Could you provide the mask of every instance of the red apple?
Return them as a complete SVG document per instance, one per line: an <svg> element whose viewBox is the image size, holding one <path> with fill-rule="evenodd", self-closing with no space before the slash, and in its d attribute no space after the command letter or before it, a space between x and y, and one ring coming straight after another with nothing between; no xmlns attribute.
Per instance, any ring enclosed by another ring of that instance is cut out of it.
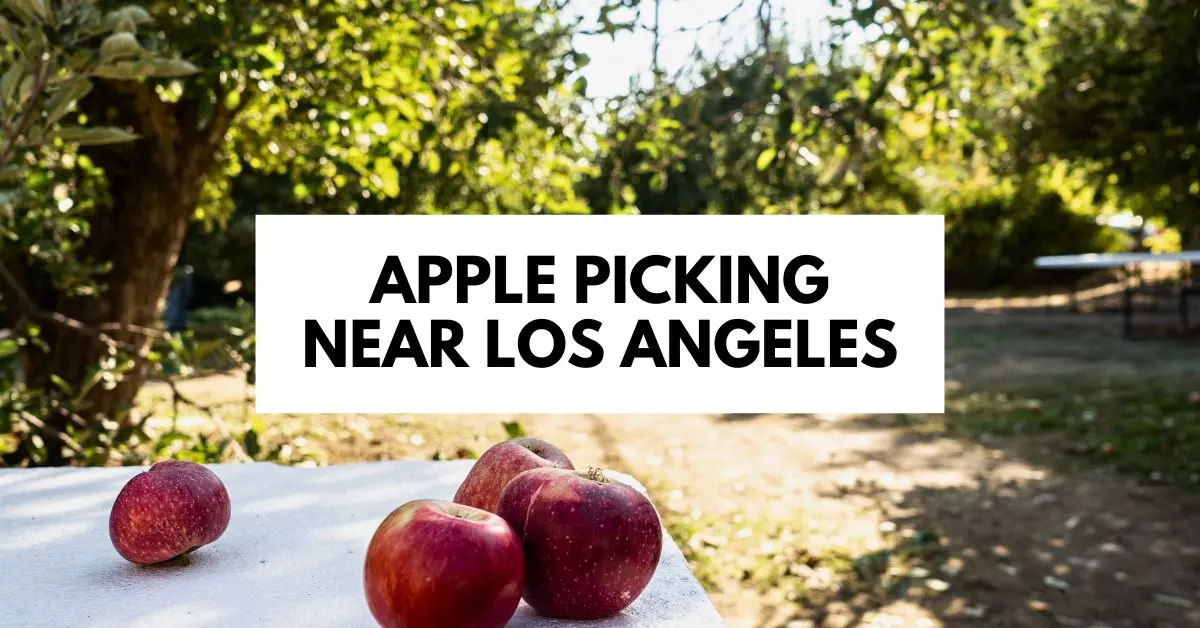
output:
<svg viewBox="0 0 1200 628"><path fill-rule="evenodd" d="M187 553L217 540L227 528L231 512L229 496L223 483L211 470L199 464L182 461L162 461L132 478L119 493L110 513L109 531L112 542L118 553L131 562L143 565L157 563L180 557L187 563Z"/></svg>
<svg viewBox="0 0 1200 628"><path fill-rule="evenodd" d="M653 576L661 554L663 534L659 518L651 502L636 489L608 478L598 470L578 471L544 468L524 472L511 481L502 493L498 511L521 539L526 561L525 601L542 615L573 620L599 619L617 614L631 604L642 592Z"/></svg>
<svg viewBox="0 0 1200 628"><path fill-rule="evenodd" d="M378 527L367 549L364 570L364 588L369 608L378 623L386 628L438 628L448 626L467 628L493 628L502 626L513 616L519 603L524 580L523 556L519 540L506 522L496 515L476 508L439 500L411 501L393 511Z"/></svg>
<svg viewBox="0 0 1200 628"><path fill-rule="evenodd" d="M536 438L516 438L496 444L485 451L475 463L455 495L454 502L478 508L495 513L501 492L512 479L524 471L540 468L574 469L570 460L554 445Z"/></svg>

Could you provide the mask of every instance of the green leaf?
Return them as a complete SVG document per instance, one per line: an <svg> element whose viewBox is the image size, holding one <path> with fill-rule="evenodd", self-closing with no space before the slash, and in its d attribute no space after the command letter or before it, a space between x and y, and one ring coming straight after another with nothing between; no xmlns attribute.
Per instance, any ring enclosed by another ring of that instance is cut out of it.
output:
<svg viewBox="0 0 1200 628"><path fill-rule="evenodd" d="M138 78L142 75L137 64L130 61L121 61L114 64L110 64L102 65L94 69L92 74L96 77L117 80L130 80Z"/></svg>
<svg viewBox="0 0 1200 628"><path fill-rule="evenodd" d="M243 446L248 456L255 459L261 452L261 446L257 430L251 429L245 433L243 440Z"/></svg>
<svg viewBox="0 0 1200 628"><path fill-rule="evenodd" d="M130 5L107 13L104 18L104 27L110 31L115 30L124 23L132 24L136 26L141 25L150 24L154 22L153 18L147 10L140 6Z"/></svg>
<svg viewBox="0 0 1200 628"><path fill-rule="evenodd" d="M139 136L114 127L94 127L90 128L74 126L60 128L53 135L68 143L75 143L81 146L91 146L115 144L128 142L138 139Z"/></svg>
<svg viewBox="0 0 1200 628"><path fill-rule="evenodd" d="M56 123L67 114L71 106L90 92L93 86L89 80L80 80L61 87L52 94L47 105L47 125L52 125Z"/></svg>
<svg viewBox="0 0 1200 628"><path fill-rule="evenodd" d="M777 153L776 149L773 147L769 147L761 152L757 159L756 166L759 171L763 171L773 163L776 157Z"/></svg>
<svg viewBox="0 0 1200 628"><path fill-rule="evenodd" d="M43 21L48 23L53 20L53 16L47 0L24 0L31 7L34 14Z"/></svg>
<svg viewBox="0 0 1200 628"><path fill-rule="evenodd" d="M659 192L665 191L667 184L667 177L661 172L655 172L650 179L650 184L652 188Z"/></svg>
<svg viewBox="0 0 1200 628"><path fill-rule="evenodd" d="M442 162L440 156L436 150L431 150L426 154L428 171L436 175L441 169Z"/></svg>
<svg viewBox="0 0 1200 628"><path fill-rule="evenodd" d="M152 62L150 66L152 69L153 76L163 78L176 78L193 75L201 72L200 68L187 61L179 59L165 59Z"/></svg>
<svg viewBox="0 0 1200 628"><path fill-rule="evenodd" d="M35 7L30 0L8 0L3 4L7 8L17 17L18 21L24 24L28 24L35 21L36 15Z"/></svg>
<svg viewBox="0 0 1200 628"><path fill-rule="evenodd" d="M573 91L577 94L582 95L586 95L588 84L587 77L580 77L573 83Z"/></svg>
<svg viewBox="0 0 1200 628"><path fill-rule="evenodd" d="M400 191L399 182L400 173L391 160L385 157L380 157L375 160L374 165L375 174L379 177L382 193L389 197L394 197L398 196Z"/></svg>
<svg viewBox="0 0 1200 628"><path fill-rule="evenodd" d="M110 63L115 61L131 59L142 56L145 51L134 34L127 32L115 32L104 39L100 46L100 57L102 63Z"/></svg>
<svg viewBox="0 0 1200 628"><path fill-rule="evenodd" d="M25 69L22 64L14 64L0 78L0 104L5 105L13 103L17 95L18 89L21 84L24 77Z"/></svg>
<svg viewBox="0 0 1200 628"><path fill-rule="evenodd" d="M76 72L82 72L91 67L95 59L95 53L91 50L79 50L70 54L67 60L67 67Z"/></svg>
<svg viewBox="0 0 1200 628"><path fill-rule="evenodd" d="M61 377L56 374L51 374L50 377L51 382L61 390L61 391L69 393L71 390L70 384Z"/></svg>
<svg viewBox="0 0 1200 628"><path fill-rule="evenodd" d="M522 425L519 421L507 421L502 423L503 426L509 439L526 437L527 435Z"/></svg>

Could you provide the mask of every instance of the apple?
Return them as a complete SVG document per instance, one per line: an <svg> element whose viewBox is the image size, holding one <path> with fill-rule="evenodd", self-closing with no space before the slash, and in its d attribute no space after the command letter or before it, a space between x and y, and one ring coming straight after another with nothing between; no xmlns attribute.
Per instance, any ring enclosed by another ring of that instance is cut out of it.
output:
<svg viewBox="0 0 1200 628"><path fill-rule="evenodd" d="M498 514L508 522L521 540L525 556L525 601L543 616L575 620L591 620L615 615L630 605L642 592L653 576L661 554L663 533L658 515L650 500L636 489L607 477L599 470L578 471L550 468L525 471L512 480L504 490L499 503Z"/></svg>
<svg viewBox="0 0 1200 628"><path fill-rule="evenodd" d="M496 444L484 452L475 463L455 495L453 502L478 508L495 513L501 492L512 479L524 471L541 468L575 469L565 454L555 446L540 439L523 437L513 439Z"/></svg>
<svg viewBox="0 0 1200 628"><path fill-rule="evenodd" d="M231 513L230 500L225 487L217 475L203 465L184 461L162 461L130 479L118 494L110 513L109 529L111 541L119 554L131 562L142 565L154 564L179 557L187 564L189 552L217 540L227 528Z"/></svg>
<svg viewBox="0 0 1200 628"><path fill-rule="evenodd" d="M437 628L447 626L466 628L492 628L503 626L514 614L519 604L524 580L523 555L519 540L506 522L497 515L475 508L440 500L422 499L407 503L394 510L378 527L367 549L364 570L364 588L369 608L378 623L386 628Z"/></svg>

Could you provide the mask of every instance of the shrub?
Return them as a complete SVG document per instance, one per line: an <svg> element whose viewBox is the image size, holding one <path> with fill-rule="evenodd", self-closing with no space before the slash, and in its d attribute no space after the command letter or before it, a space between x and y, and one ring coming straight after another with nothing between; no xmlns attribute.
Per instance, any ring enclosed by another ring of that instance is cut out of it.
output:
<svg viewBox="0 0 1200 628"><path fill-rule="evenodd" d="M946 288L951 291L982 291L999 289L1022 289L1062 285L1078 280L1080 273L1040 271L1034 267L1034 258L1049 255L1111 252L1127 250L1130 238L1121 232L1098 224L1092 216L1072 211L1060 195L1052 191L1020 192L992 191L962 193L946 198L938 208L945 216Z"/></svg>

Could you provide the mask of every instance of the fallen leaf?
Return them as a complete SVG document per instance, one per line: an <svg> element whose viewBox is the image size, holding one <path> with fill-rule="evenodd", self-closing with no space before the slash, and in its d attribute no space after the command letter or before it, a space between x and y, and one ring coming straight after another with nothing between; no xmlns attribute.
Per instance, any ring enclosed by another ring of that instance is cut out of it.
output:
<svg viewBox="0 0 1200 628"><path fill-rule="evenodd" d="M950 585L946 581L938 579L929 579L925 581L926 587L937 592L943 592L949 589Z"/></svg>
<svg viewBox="0 0 1200 628"><path fill-rule="evenodd" d="M1155 595L1155 602L1166 605L1186 609L1191 609L1195 607L1195 603L1183 597L1159 593Z"/></svg>
<svg viewBox="0 0 1200 628"><path fill-rule="evenodd" d="M985 617L987 612L987 606L981 604L979 605L974 605L964 608L963 613L965 616L976 619Z"/></svg>
<svg viewBox="0 0 1200 628"><path fill-rule="evenodd" d="M1060 579L1053 576L1048 575L1043 578L1043 582L1047 587L1062 591L1066 591L1069 587L1068 583Z"/></svg>

